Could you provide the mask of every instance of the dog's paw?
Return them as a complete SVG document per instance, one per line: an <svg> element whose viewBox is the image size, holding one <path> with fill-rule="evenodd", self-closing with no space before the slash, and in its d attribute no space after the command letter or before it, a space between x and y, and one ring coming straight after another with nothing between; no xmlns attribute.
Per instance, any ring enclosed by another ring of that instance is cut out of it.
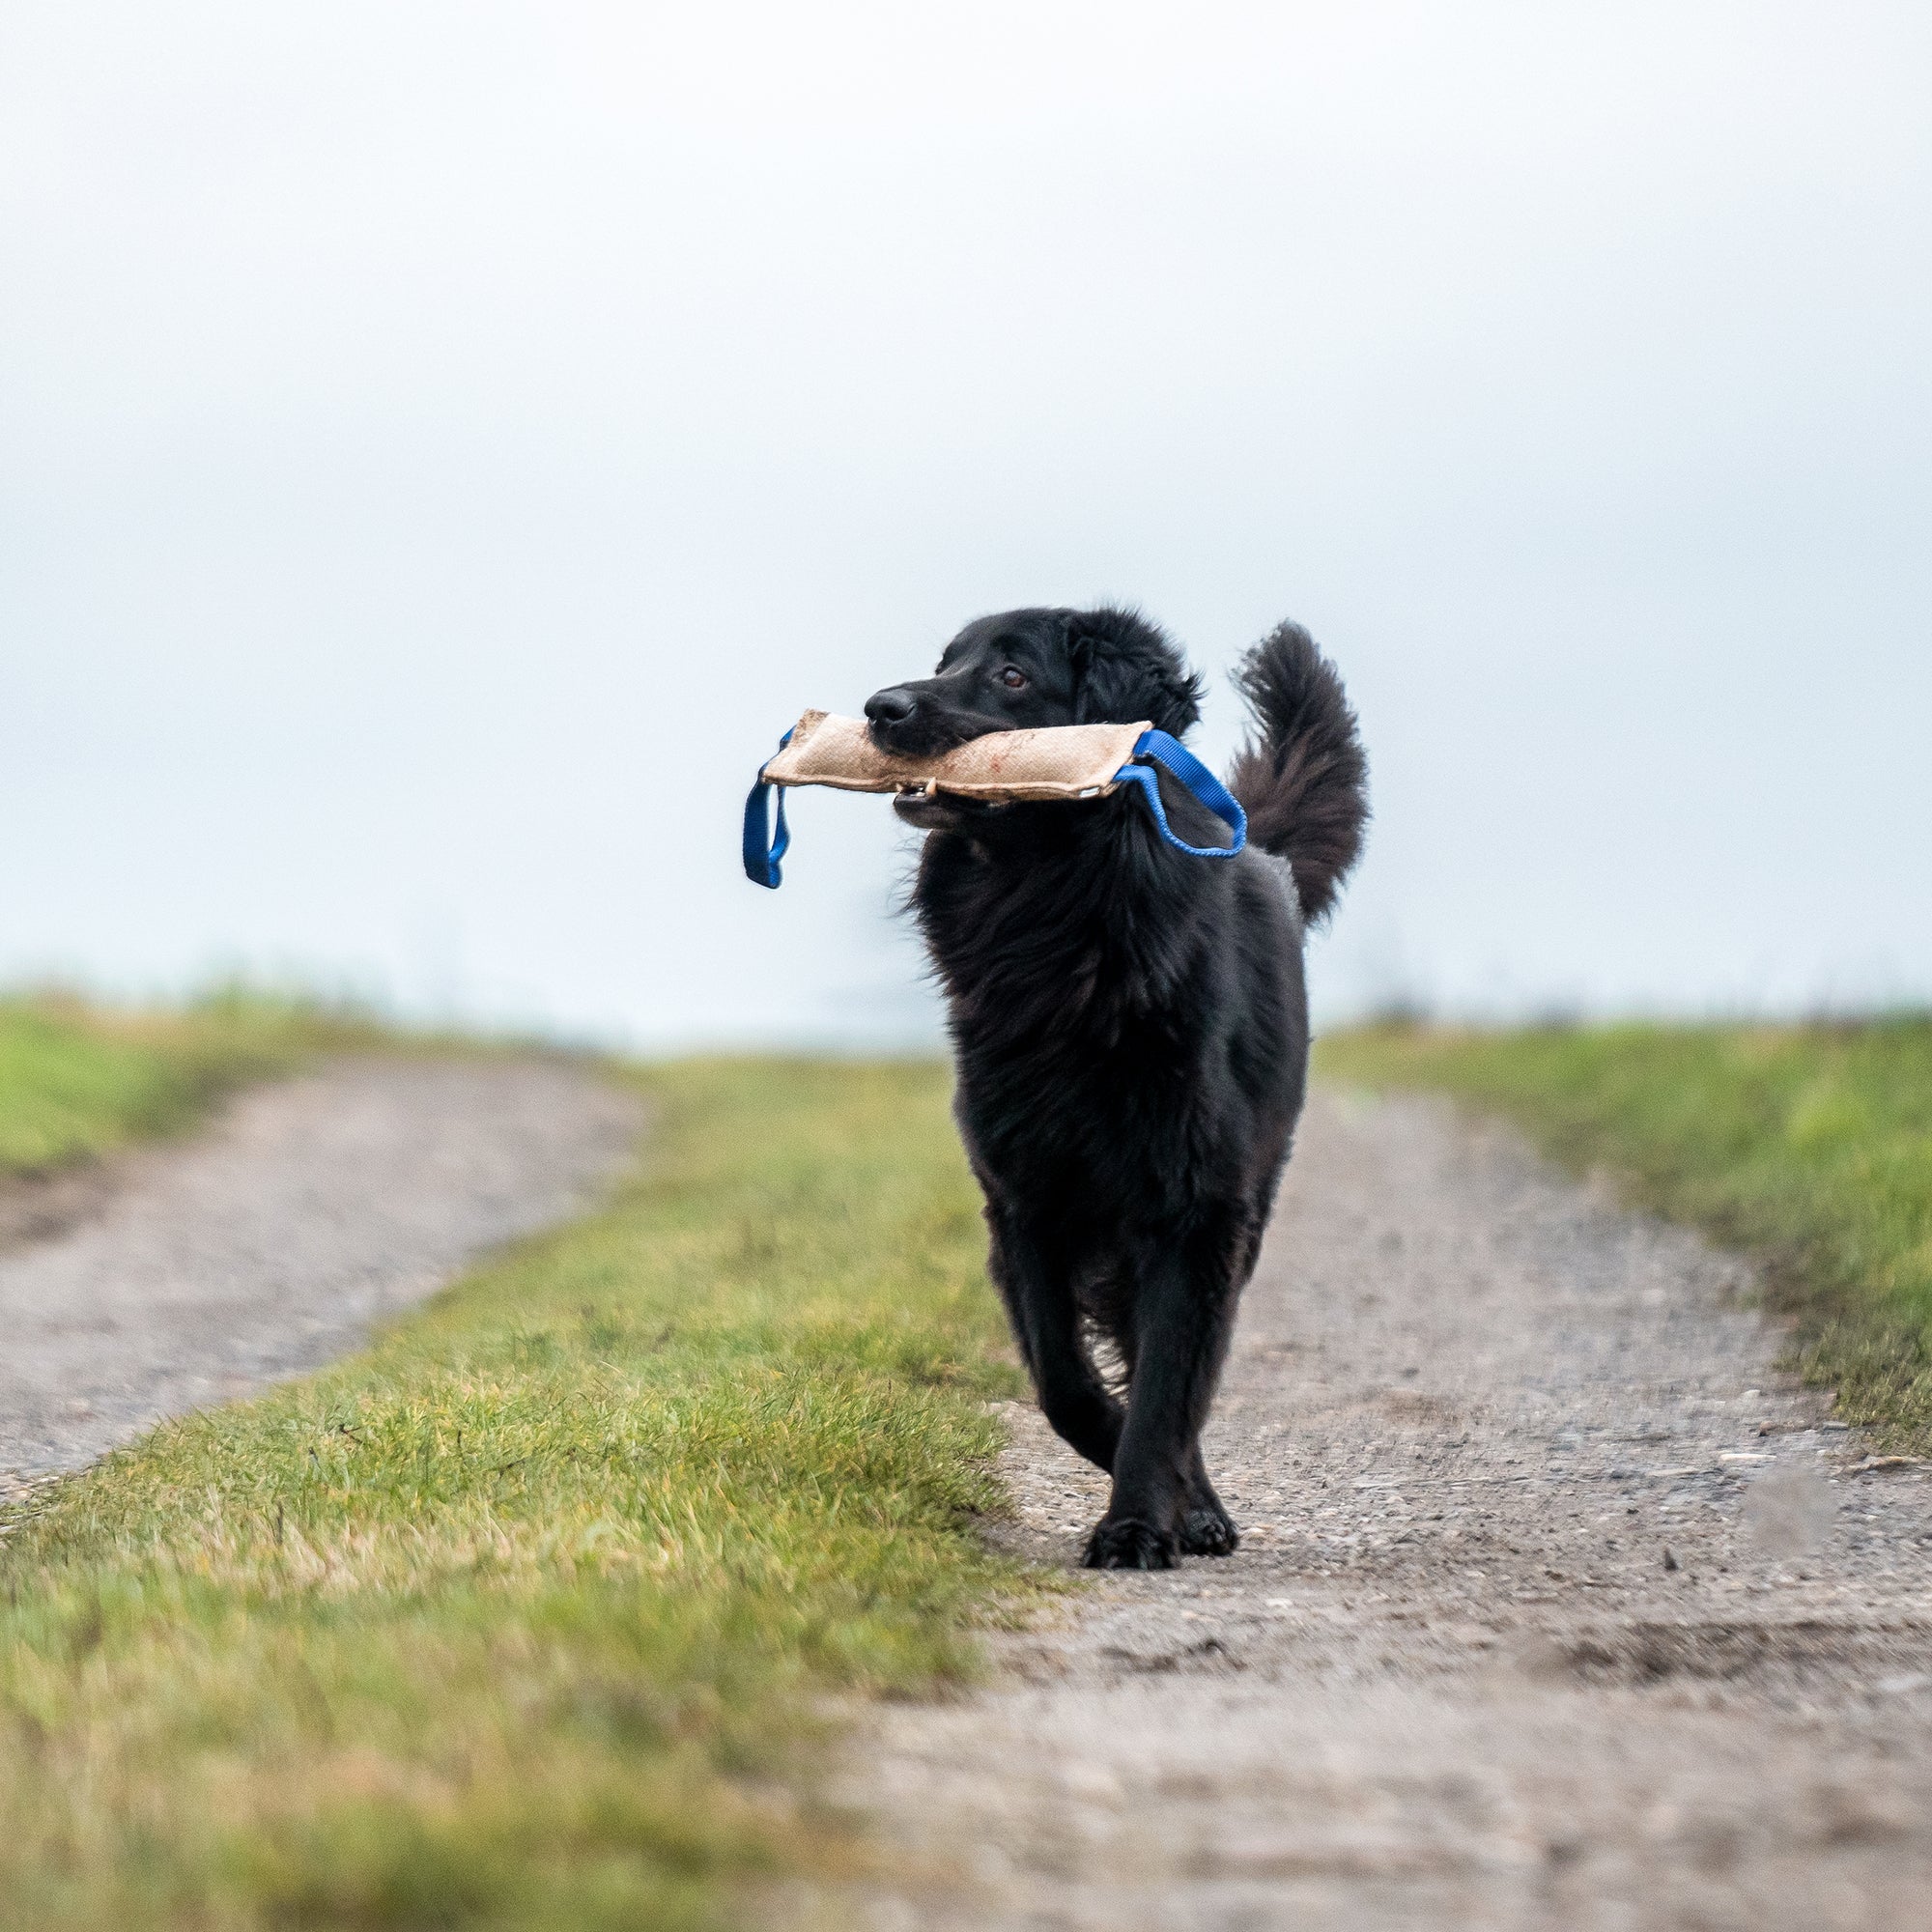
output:
<svg viewBox="0 0 1932 1932"><path fill-rule="evenodd" d="M1223 1508L1216 1506L1190 1505L1184 1515L1179 1541L1181 1550L1188 1555L1224 1556L1233 1553L1239 1545L1239 1532Z"/></svg>
<svg viewBox="0 0 1932 1932"><path fill-rule="evenodd" d="M1101 1569L1162 1570L1177 1567L1179 1551L1176 1537L1137 1519L1103 1520L1093 1531L1084 1555L1085 1567Z"/></svg>

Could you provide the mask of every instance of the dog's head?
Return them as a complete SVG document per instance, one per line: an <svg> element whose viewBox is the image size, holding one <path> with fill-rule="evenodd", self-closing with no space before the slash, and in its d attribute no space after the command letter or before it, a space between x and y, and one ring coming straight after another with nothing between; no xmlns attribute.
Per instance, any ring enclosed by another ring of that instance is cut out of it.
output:
<svg viewBox="0 0 1932 1932"><path fill-rule="evenodd" d="M1036 727L1144 720L1178 737L1199 718L1200 682L1160 630L1129 611L1103 606L1094 610L1025 609L981 618L966 626L945 648L934 676L889 686L873 695L865 705L871 736L881 749L900 755L930 756L987 733ZM956 821L961 801L902 798L899 813L916 824L938 826Z"/></svg>

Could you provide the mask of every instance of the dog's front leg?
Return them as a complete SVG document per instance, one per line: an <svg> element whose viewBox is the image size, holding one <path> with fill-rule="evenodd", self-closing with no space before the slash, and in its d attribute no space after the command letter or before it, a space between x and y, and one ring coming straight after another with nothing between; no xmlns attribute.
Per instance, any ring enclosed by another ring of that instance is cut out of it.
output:
<svg viewBox="0 0 1932 1932"><path fill-rule="evenodd" d="M1187 1500L1183 1509L1180 1545L1183 1554L1219 1556L1232 1554L1240 1543L1239 1533L1209 1479L1197 1436L1189 1470Z"/></svg>
<svg viewBox="0 0 1932 1932"><path fill-rule="evenodd" d="M1108 1510L1090 1537L1085 1561L1094 1568L1161 1569L1175 1566L1182 1552L1224 1553L1234 1547L1235 1531L1207 1479L1198 1445L1225 1351L1233 1301L1221 1242L1209 1239L1147 1254L1138 1272L1133 1376ZM1223 1538L1207 1519L1211 1514L1226 1530Z"/></svg>
<svg viewBox="0 0 1932 1932"><path fill-rule="evenodd" d="M1009 1208L989 1211L991 1241L988 1269L1001 1293L1043 1412L1051 1426L1075 1451L1107 1472L1113 1471L1122 1428L1122 1411L1096 1371L1081 1336L1078 1311L1067 1268L1055 1264L1021 1214Z"/></svg>

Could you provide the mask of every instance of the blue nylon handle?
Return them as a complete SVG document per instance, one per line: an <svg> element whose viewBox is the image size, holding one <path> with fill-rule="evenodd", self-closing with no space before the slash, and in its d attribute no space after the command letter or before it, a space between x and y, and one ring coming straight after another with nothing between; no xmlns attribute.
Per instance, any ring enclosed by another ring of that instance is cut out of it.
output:
<svg viewBox="0 0 1932 1932"><path fill-rule="evenodd" d="M1208 768L1171 735L1154 727L1144 733L1135 745L1134 759L1151 758L1170 772L1199 802L1227 824L1234 838L1228 847L1200 847L1187 844L1172 831L1165 814L1155 772L1145 764L1129 762L1117 773L1117 781L1138 787L1164 840L1189 856L1228 860L1242 851L1246 841L1247 821L1242 808Z"/></svg>
<svg viewBox="0 0 1932 1932"><path fill-rule="evenodd" d="M767 786L761 772L747 798L743 826L742 853L745 874L753 883L776 890L781 883L781 863L788 849L790 836L784 810L784 786ZM767 794L776 793L776 839L772 837ZM788 728L779 743L781 751L794 732Z"/></svg>

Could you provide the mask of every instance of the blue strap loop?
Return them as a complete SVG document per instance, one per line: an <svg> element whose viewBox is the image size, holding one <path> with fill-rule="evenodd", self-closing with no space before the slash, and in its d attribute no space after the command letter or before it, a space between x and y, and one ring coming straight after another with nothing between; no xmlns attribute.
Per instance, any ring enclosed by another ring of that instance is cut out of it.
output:
<svg viewBox="0 0 1932 1932"><path fill-rule="evenodd" d="M1245 848L1247 825L1244 810L1217 778L1172 735L1152 727L1136 742L1133 758L1150 758L1167 770L1204 806L1230 826L1232 843L1225 847L1188 845L1172 831L1164 811L1156 774L1149 764L1130 762L1121 768L1116 781L1138 788L1165 842L1189 856L1211 859L1230 859Z"/></svg>
<svg viewBox="0 0 1932 1932"><path fill-rule="evenodd" d="M765 783L762 768L747 798L743 826L742 854L745 872L751 882L776 890L781 883L781 863L788 849L790 838L784 808L784 786ZM776 792L776 838L772 837L767 794ZM780 750L789 743L794 731L788 728L780 741Z"/></svg>
<svg viewBox="0 0 1932 1932"><path fill-rule="evenodd" d="M1132 758L1116 773L1116 781L1138 789L1164 841L1191 857L1230 860L1245 847L1247 823L1242 808L1212 774L1173 736L1156 728L1146 731L1135 744ZM776 890L781 883L781 862L788 849L790 837L784 808L784 786L767 784L761 771L747 799L743 828L743 864L751 882ZM1166 817L1155 772L1143 758L1160 765L1231 829L1232 843L1225 847L1189 845L1173 832ZM776 792L776 836L774 837L767 795ZM780 741L781 751L794 734L788 730Z"/></svg>

